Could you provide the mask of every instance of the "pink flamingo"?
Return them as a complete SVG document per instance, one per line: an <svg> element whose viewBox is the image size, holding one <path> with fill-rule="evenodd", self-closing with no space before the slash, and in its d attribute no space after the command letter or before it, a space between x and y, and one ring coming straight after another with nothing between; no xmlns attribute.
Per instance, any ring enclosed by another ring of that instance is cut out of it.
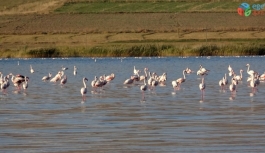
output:
<svg viewBox="0 0 265 153"><path fill-rule="evenodd" d="M84 87L82 87L80 91L82 96L82 100L85 101L86 99L85 95L87 94L87 89L85 81L88 81L88 79L84 77L83 80Z"/></svg>

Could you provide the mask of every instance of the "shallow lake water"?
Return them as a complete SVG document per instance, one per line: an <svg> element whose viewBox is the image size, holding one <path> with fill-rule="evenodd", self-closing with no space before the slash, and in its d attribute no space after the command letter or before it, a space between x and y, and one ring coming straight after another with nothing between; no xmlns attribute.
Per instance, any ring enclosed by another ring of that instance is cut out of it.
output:
<svg viewBox="0 0 265 153"><path fill-rule="evenodd" d="M0 59L0 71L5 75L11 73L29 76L29 86L27 90L17 90L11 83L5 94L1 92L0 97L0 152L50 152L176 152L265 152L265 83L261 81L257 92L253 93L247 82L248 77L246 64L249 63L251 69L263 74L265 70L265 57L187 57L183 58L171 57L163 58L146 57L140 58L66 58L44 59L40 58L28 59ZM134 66L142 72L146 66L151 72L156 72L159 76L166 71L167 75L166 85L157 87L153 90L146 90L145 95L146 101L141 101L140 82L126 86L122 83L132 75ZM231 94L227 86L225 91L221 91L218 82L226 72L230 83L231 78L228 74L228 67L229 63L238 75L240 69L243 69L243 81L239 82L236 94ZM115 73L115 79L104 86L102 92L92 92L91 82L95 76L107 75ZM64 71L69 80L63 87L58 83L44 82L40 80L50 72L54 76L63 66L69 69ZM199 87L201 80L196 74L200 64L211 71L205 78L206 89L203 101ZM174 92L171 82L183 76L182 72L187 66L195 72L186 76L186 81L182 84L180 89ZM88 77L86 100L82 101L80 90L83 86L82 77ZM78 67L77 75L73 75L73 66ZM36 72L30 74L30 64Z"/></svg>

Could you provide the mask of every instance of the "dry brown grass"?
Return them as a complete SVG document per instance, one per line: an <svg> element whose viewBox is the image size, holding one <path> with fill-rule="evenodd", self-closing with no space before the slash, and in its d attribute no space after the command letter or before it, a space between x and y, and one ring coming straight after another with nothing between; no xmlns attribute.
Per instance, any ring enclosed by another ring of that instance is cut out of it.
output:
<svg viewBox="0 0 265 153"><path fill-rule="evenodd" d="M132 13L128 14L58 14L36 15L38 14L0 16L0 34L62 34L73 33L77 34L88 33L151 33L149 32L158 33L178 32L183 33L210 31L216 32L237 31L264 31L265 27L264 22L264 16L260 16L242 17L235 13L181 13L177 14L173 13Z"/></svg>
<svg viewBox="0 0 265 153"><path fill-rule="evenodd" d="M24 14L30 14L34 13L43 14L47 14L51 12L57 8L62 6L66 1L67 0L40 0L38 1L30 1L22 4L18 3L17 5L13 4L14 6L8 9L2 9L2 11L0 11L0 15L4 15L19 14L19 15Z"/></svg>
<svg viewBox="0 0 265 153"><path fill-rule="evenodd" d="M178 33L152 33L148 34L140 33L124 33L110 34L106 33L98 34L65 34L39 35L41 34L33 35L0 35L1 44L0 46L2 51L7 50L23 50L23 48L29 49L40 48L63 47L67 46L70 47L88 47L110 45L116 44L123 45L128 45L141 44L153 42L163 44L173 44L177 46L183 46L197 47L203 44L211 43L212 41L216 44L223 44L244 43L249 41L260 40L261 44L265 39L265 32L258 32L247 31L243 32L227 32L223 33L217 32L196 32L192 33L182 34L182 37L178 37Z"/></svg>

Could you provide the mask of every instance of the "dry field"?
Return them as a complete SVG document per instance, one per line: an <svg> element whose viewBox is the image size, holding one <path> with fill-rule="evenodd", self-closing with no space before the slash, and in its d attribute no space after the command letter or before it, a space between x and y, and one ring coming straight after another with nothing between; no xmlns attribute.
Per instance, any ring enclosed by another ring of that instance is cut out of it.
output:
<svg viewBox="0 0 265 153"><path fill-rule="evenodd" d="M15 5L9 8L0 8L0 51L11 50L19 50L33 48L41 48L63 46L96 46L117 44L148 43L169 43L177 45L189 45L196 46L201 45L201 42L213 42L222 44L231 42L240 43L249 41L263 43L265 39L265 32L264 15L245 17L240 16L235 12L207 13L203 12L197 13L193 12L175 13L89 13L85 14L59 13L54 13L53 11L63 5L68 0L43 0L39 1L33 0L28 0L27 3L22 3L26 0L16 0L21 2L19 5Z"/></svg>

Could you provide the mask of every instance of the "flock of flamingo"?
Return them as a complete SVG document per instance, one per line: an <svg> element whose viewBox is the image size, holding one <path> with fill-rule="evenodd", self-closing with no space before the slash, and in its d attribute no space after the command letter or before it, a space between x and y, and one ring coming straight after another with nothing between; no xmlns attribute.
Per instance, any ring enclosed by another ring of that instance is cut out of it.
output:
<svg viewBox="0 0 265 153"><path fill-rule="evenodd" d="M134 66L133 73L129 78L125 80L123 84L126 85L134 84L136 82L142 82L142 85L140 85L140 91L142 92L142 96L141 101L145 101L145 92L148 88L150 90L154 90L158 84L165 85L167 80L167 73L163 73L162 75L157 75L155 72L151 73L148 68L144 68L144 74L140 75L141 71ZM0 78L0 85L3 93L6 94L6 90L10 85L9 80L11 76L11 81L15 87L20 91L22 87L26 91L28 85L29 77L18 74L14 75L11 73L5 76L0 72L1 77ZM239 81L242 81L243 77L242 78L243 69L240 70L240 75L237 75L230 65L228 67L228 74L231 78L231 85L228 84L228 78L226 74L220 79L219 84L222 91L225 86L229 86L229 89L233 95L237 90L237 85ZM247 72L249 76L247 80L248 81L253 93L257 91L257 87L260 83L261 79L263 82L265 79L265 73L261 75L256 71L250 69L250 64L247 64ZM102 87L115 78L114 72L108 76L104 75L99 77L95 76L94 80L91 81L91 86L93 90L102 89ZM67 83L67 77L63 72L69 68L61 66L63 67L53 78L51 73L50 73L42 78L42 81L59 82L62 86ZM209 74L210 70L206 69L201 64L197 73L201 78L201 82L199 85L199 90L201 91L201 95L202 101L204 98L204 92L206 88L205 77ZM189 74L195 72L190 69L191 68L187 68L182 71L183 77L177 79L172 81L172 86L175 92L180 89L181 85L185 82L186 78L185 74ZM86 82L89 81L85 76L82 81L84 86L80 90L81 95L84 102L86 100L87 88ZM77 68L75 65L74 68L73 75L77 75ZM30 74L35 72L30 64Z"/></svg>

